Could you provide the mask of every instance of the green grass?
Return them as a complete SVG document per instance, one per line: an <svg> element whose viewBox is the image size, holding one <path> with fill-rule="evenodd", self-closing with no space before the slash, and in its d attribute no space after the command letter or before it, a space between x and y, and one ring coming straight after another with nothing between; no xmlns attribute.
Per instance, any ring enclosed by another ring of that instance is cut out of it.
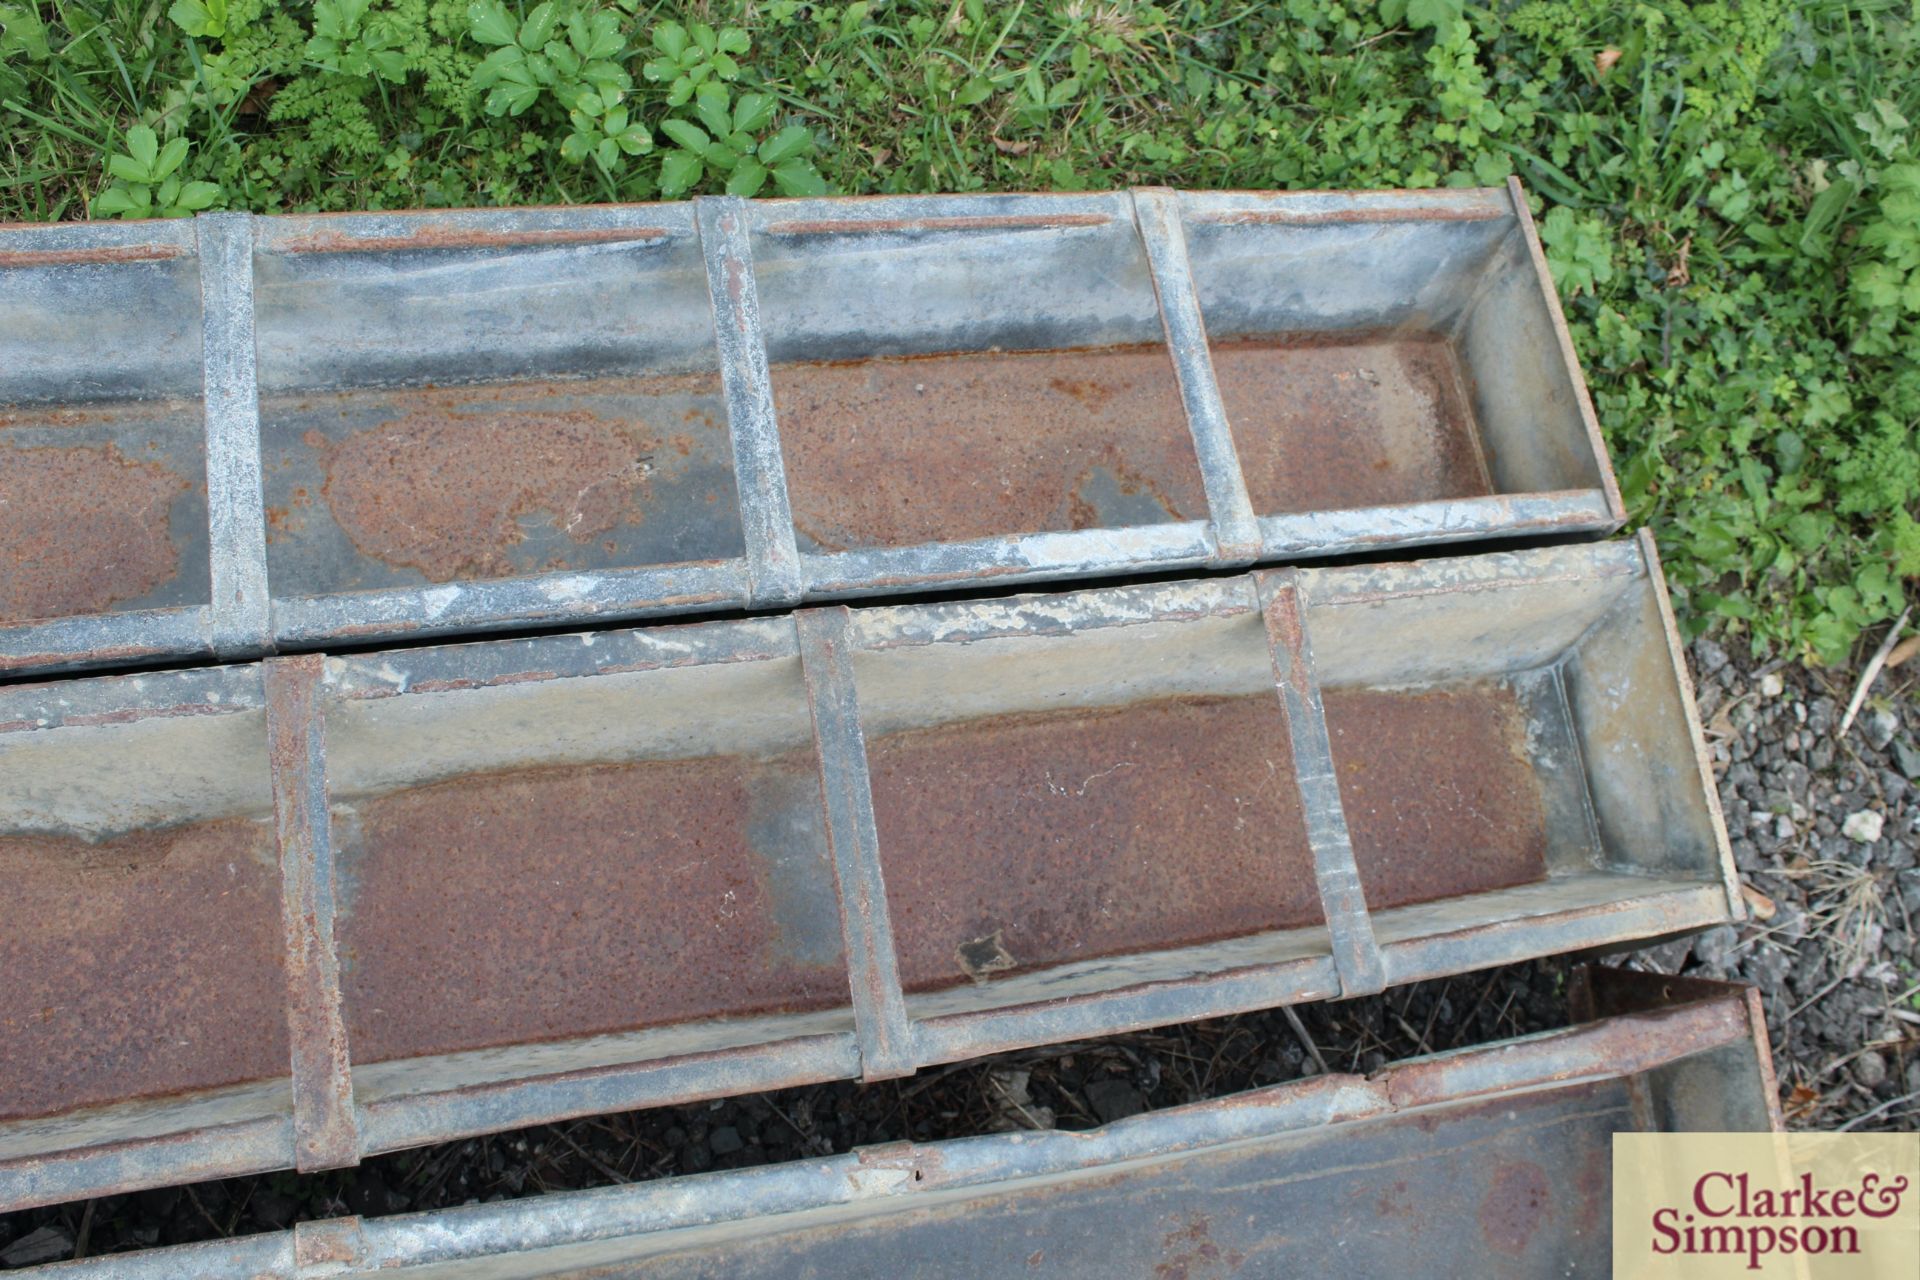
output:
<svg viewBox="0 0 1920 1280"><path fill-rule="evenodd" d="M1581 1L1462 7L1458 0L1124 3L713 3L665 7L631 0L556 0L555 4L454 0L0 0L0 217L40 220L228 206L265 212L654 199L701 191L844 193L1096 188L1152 183L1198 188L1381 187L1495 183L1516 172L1526 181L1633 515L1658 533L1686 627L1749 637L1755 650L1837 661L1902 606L1906 581L1920 574L1920 361L1920 160L1909 120L1920 115L1920 29L1914 0L1710 3Z"/></svg>

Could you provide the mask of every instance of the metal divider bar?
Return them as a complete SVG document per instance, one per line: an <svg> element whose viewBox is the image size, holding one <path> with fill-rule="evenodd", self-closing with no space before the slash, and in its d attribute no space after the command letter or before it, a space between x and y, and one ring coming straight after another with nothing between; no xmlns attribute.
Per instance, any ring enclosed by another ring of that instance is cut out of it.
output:
<svg viewBox="0 0 1920 1280"><path fill-rule="evenodd" d="M244 657L271 651L273 644L267 571L255 342L252 217L244 213L215 213L195 218L202 288L205 457L211 585L211 638L214 651L223 657Z"/></svg>
<svg viewBox="0 0 1920 1280"><path fill-rule="evenodd" d="M1225 565L1250 564L1261 554L1261 535L1218 388L1188 257L1177 193L1165 188L1142 188L1131 191L1135 223L1147 253L1155 291L1201 474L1217 547L1217 562Z"/></svg>
<svg viewBox="0 0 1920 1280"><path fill-rule="evenodd" d="M868 762L852 668L848 610L843 607L801 610L794 617L813 724L830 848L835 874L863 1080L908 1076L916 1067L911 1031L899 975L880 860Z"/></svg>
<svg viewBox="0 0 1920 1280"><path fill-rule="evenodd" d="M318 654L269 659L263 665L269 737L269 756L282 881L282 901L295 1140L295 1167L302 1171L350 1166L359 1160L360 1140L355 1112L346 1030L342 1019L339 966L334 945L333 851L326 779L324 719L321 704L325 658Z"/></svg>
<svg viewBox="0 0 1920 1280"><path fill-rule="evenodd" d="M735 466L738 502L746 547L752 602L756 606L786 606L799 602L803 584L755 287L745 201L736 196L700 197L695 202L696 222L706 269Z"/></svg>
<svg viewBox="0 0 1920 1280"><path fill-rule="evenodd" d="M1338 787L1319 687L1315 677L1301 600L1302 592L1295 570L1253 574L1261 608L1276 685L1285 711L1309 842L1313 853L1316 879L1344 998L1375 993L1386 987L1384 967L1365 902Z"/></svg>

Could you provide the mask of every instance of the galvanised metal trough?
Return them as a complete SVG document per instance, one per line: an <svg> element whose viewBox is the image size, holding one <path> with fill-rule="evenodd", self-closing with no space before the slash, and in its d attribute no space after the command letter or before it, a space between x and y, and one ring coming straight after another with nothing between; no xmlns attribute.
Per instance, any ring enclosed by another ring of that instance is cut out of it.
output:
<svg viewBox="0 0 1920 1280"><path fill-rule="evenodd" d="M1736 919L1742 908L1651 541L1618 542L1400 564L1286 570L981 601L804 610L788 615L100 678L0 689L0 873L13 896L0 947L0 1210L248 1171L349 1165L365 1155L532 1123L839 1078L883 1078L985 1053L1322 998L1554 953L1622 945Z"/></svg>
<svg viewBox="0 0 1920 1280"><path fill-rule="evenodd" d="M1522 193L1509 189L1374 193L1050 195L743 201L522 211L251 217L0 229L0 671L55 670L194 657L235 658L369 640L831 599L930 587L1212 567L1495 536L1610 532L1624 516Z"/></svg>
<svg viewBox="0 0 1920 1280"><path fill-rule="evenodd" d="M1576 974L1572 1028L1395 1063L1370 1075L1331 1074L1131 1118L1091 1132L1023 1132L921 1145L902 1143L794 1163L378 1219L349 1218L301 1224L291 1231L51 1266L34 1273L62 1280L156 1280L188 1275L214 1280L306 1280L356 1276L577 1277L856 1276L1395 1275L1413 1268L1421 1275L1609 1275L1613 1133L1655 1131L1766 1131L1780 1128L1763 1015L1753 989L1647 974L1587 969Z"/></svg>

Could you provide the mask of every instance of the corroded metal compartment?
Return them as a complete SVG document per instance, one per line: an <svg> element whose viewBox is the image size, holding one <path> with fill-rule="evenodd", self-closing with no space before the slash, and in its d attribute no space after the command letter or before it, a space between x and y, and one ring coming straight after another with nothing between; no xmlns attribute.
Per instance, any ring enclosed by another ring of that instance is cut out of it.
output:
<svg viewBox="0 0 1920 1280"><path fill-rule="evenodd" d="M1092 1132L1035 1132L873 1147L826 1159L386 1218L324 1220L279 1233L47 1267L44 1274L117 1280L182 1275L313 1280L323 1276L468 1274L515 1280L560 1276L786 1274L1092 1275L1393 1274L1416 1256L1424 1274L1603 1274L1611 1251L1611 1135L1623 1131L1766 1131L1780 1128L1763 1013L1752 988L1590 969L1575 976L1574 1027L1395 1063L1367 1076L1327 1075L1123 1120Z"/></svg>
<svg viewBox="0 0 1920 1280"><path fill-rule="evenodd" d="M0 670L56 670L179 656L241 657L337 642L816 601L967 582L1056 580L1538 532L1595 533L1618 527L1622 511L1521 194L1508 190L1340 194L1108 194L745 201L571 209L285 217L203 215L190 224L13 228L0 238Z"/></svg>
<svg viewBox="0 0 1920 1280"><path fill-rule="evenodd" d="M0 1022L49 1046L43 1058L13 1058L15 1111L0 1127L0 1207L290 1164L323 1168L387 1150L560 1118L843 1077L879 1078L988 1052L1378 989L1386 984L1692 930L1741 913L1650 543L1644 541L1405 564L1285 571L990 601L801 611L791 616L472 644L0 690L0 858L25 869L48 926L9 929ZM59 922L84 918L157 994L145 1005L122 1001ZM201 1032L148 1057L118 1052L186 1019ZM124 926L99 908L133 894L160 907ZM190 923L174 912L220 890Z"/></svg>

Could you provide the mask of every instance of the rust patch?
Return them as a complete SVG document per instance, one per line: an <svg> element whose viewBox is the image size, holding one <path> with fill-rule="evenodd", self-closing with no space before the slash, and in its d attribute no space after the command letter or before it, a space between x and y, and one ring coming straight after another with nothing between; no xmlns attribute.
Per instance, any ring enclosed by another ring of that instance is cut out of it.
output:
<svg viewBox="0 0 1920 1280"><path fill-rule="evenodd" d="M1178 947L1322 921L1283 716L1271 694L1232 698L1171 698L1114 708L1074 709L987 718L878 736L869 743L875 811L901 978L908 992L936 989L969 980L967 950L990 938L1018 971L1130 952Z"/></svg>
<svg viewBox="0 0 1920 1280"><path fill-rule="evenodd" d="M1513 691L1497 684L1479 683L1428 691L1326 690L1323 700L1341 798L1366 901L1373 911L1544 880L1547 837L1545 808L1539 780L1527 758L1525 716Z"/></svg>
<svg viewBox="0 0 1920 1280"><path fill-rule="evenodd" d="M796 528L824 551L901 546L1090 527L1100 521L1122 525L1184 520L1205 512L1204 493L1171 361L1158 344L1083 350L972 353L776 366L771 372Z"/></svg>
<svg viewBox="0 0 1920 1280"><path fill-rule="evenodd" d="M186 256L190 252L185 246L159 243L119 245L57 250L0 250L0 269L167 260Z"/></svg>
<svg viewBox="0 0 1920 1280"><path fill-rule="evenodd" d="M146 596L177 574L181 554L168 532L172 502L191 487L188 480L160 463L131 460L111 443L97 447L0 447L0 623L105 612L117 602Z"/></svg>
<svg viewBox="0 0 1920 1280"><path fill-rule="evenodd" d="M316 254L347 252L387 252L411 250L462 250L655 241L669 237L668 229L655 227L607 228L569 228L494 230L460 227L441 222L423 222L413 234L392 236L360 236L339 232L321 232L279 240L270 248L285 253Z"/></svg>
<svg viewBox="0 0 1920 1280"><path fill-rule="evenodd" d="M509 576L517 572L504 551L523 539L519 518L543 513L576 544L588 543L620 525L641 523L661 442L632 424L606 420L586 411L479 414L423 409L333 442L311 431L304 442L322 454L327 476L323 495L332 515L360 553L388 564L417 569L432 581Z"/></svg>
<svg viewBox="0 0 1920 1280"><path fill-rule="evenodd" d="M769 762L729 757L529 770L465 777L382 796L337 812L335 828L349 887L335 929L342 953L344 1007L353 1059L360 1063L638 1029L696 1019L818 1009L847 1003L847 977L842 963L818 963L822 939L790 936L796 910L783 906L781 880L756 842L754 795L770 789L817 798L811 752L796 752ZM831 884L825 857L802 869L809 885ZM822 919L838 956L838 920L829 907Z"/></svg>
<svg viewBox="0 0 1920 1280"><path fill-rule="evenodd" d="M0 944L0 1121L55 1114L86 1106L282 1077L289 1071L282 962L280 891L271 823L239 817L131 833L96 843L58 834L0 836L0 882L7 886L8 919Z"/></svg>
<svg viewBox="0 0 1920 1280"><path fill-rule="evenodd" d="M1482 1238L1490 1249L1511 1256L1522 1255L1533 1234L1551 1210L1551 1189L1547 1175L1541 1166L1528 1160L1502 1164L1494 1172L1491 1184L1479 1208L1478 1217Z"/></svg>
<svg viewBox="0 0 1920 1280"><path fill-rule="evenodd" d="M1276 209L1215 212L1190 215L1188 221L1213 225L1286 225L1301 226L1443 221L1495 221L1512 217L1510 210L1467 206L1371 207L1328 210L1294 210Z"/></svg>
<svg viewBox="0 0 1920 1280"><path fill-rule="evenodd" d="M1269 516L1488 495L1492 491L1477 444L1477 429L1462 388L1452 347L1436 336L1357 334L1247 339L1213 344L1212 357L1220 391L1256 513Z"/></svg>
<svg viewBox="0 0 1920 1280"><path fill-rule="evenodd" d="M1162 1241L1162 1260L1154 1268L1154 1280L1198 1280L1201 1276L1237 1274L1247 1259L1240 1250L1224 1250L1211 1239L1211 1220L1208 1215L1196 1212L1186 1215L1185 1224L1165 1232Z"/></svg>
<svg viewBox="0 0 1920 1280"><path fill-rule="evenodd" d="M1105 226L1113 220L1107 215L1062 213L1049 215L1003 215L957 216L911 219L848 219L792 220L771 223L764 230L766 235L784 236L883 234L911 234L944 231L1013 231Z"/></svg>

